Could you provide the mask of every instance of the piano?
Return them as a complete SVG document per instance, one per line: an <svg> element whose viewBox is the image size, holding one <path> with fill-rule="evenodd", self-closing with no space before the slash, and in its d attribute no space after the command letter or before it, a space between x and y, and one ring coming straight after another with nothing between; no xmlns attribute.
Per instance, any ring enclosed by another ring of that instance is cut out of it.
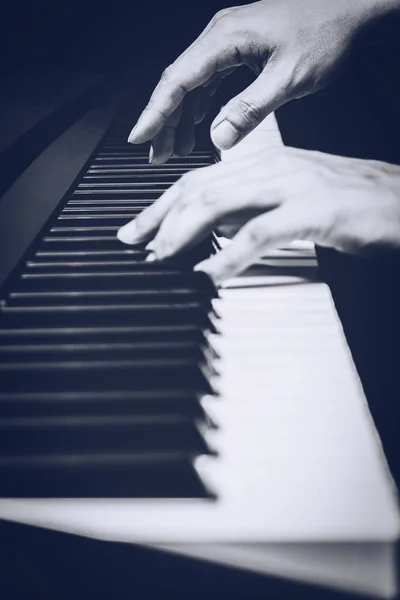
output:
<svg viewBox="0 0 400 600"><path fill-rule="evenodd" d="M186 171L256 150L259 145L282 143L272 115L239 146L219 157L204 136L190 156L159 166L148 165L148 148L129 146L125 141L136 116L130 100L120 109L120 99L111 98L107 106L93 109L75 126L89 132L84 163L62 197L52 197L40 207L43 223L26 245L33 228L22 232L5 270L9 271L1 290L0 349L0 519L109 541L128 542L266 574L276 574L388 598L397 594L393 547L400 533L396 491L329 289L319 278L313 246L301 241L268 254L242 276L229 281L218 291L205 274L192 271L192 266L227 242L215 235L184 255L165 263L146 263L146 248L123 246L115 237L117 229L152 202ZM26 204L27 185L32 184L33 196L46 192L46 163L40 155L3 195L0 208L7 212L6 225L18 217L8 207ZM50 175L49 187L58 185L57 170Z"/></svg>

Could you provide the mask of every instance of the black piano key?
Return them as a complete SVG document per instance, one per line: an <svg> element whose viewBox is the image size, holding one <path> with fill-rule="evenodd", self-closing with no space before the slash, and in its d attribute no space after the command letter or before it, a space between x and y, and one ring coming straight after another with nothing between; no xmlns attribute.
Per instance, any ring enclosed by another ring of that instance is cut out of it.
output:
<svg viewBox="0 0 400 600"><path fill-rule="evenodd" d="M172 289L167 291L151 290L122 290L90 291L78 292L74 291L60 292L11 292L5 303L9 306L34 306L41 305L43 306L101 304L120 304L124 303L129 304L154 304L154 302L165 304L193 302L207 309L211 310L211 302L209 298L200 292L187 289Z"/></svg>
<svg viewBox="0 0 400 600"><path fill-rule="evenodd" d="M145 190L150 188L153 192L158 191L161 193L170 187L171 183L167 178L164 181L159 179L156 183L147 179L143 181L118 182L119 181L111 182L105 182L101 183L91 182L90 183L84 182L80 183L77 188L77 191L89 191L92 193L98 191L102 192L119 193L123 193L126 191L137 191L141 189Z"/></svg>
<svg viewBox="0 0 400 600"><path fill-rule="evenodd" d="M95 174L89 173L85 175L79 187L83 187L87 185L100 185L105 184L106 186L127 184L128 185L136 185L137 182L152 185L154 184L171 185L180 179L181 173L175 174L166 171L162 173L154 173L133 172L127 174L119 173L110 174L98 173Z"/></svg>
<svg viewBox="0 0 400 600"><path fill-rule="evenodd" d="M166 290L178 287L202 292L211 296L216 297L216 290L210 278L204 272L180 272L176 270L166 271L157 271L153 269L143 271L137 271L133 273L112 271L99 273L84 272L64 273L60 274L50 273L42 274L24 273L15 285L15 291L68 291L72 289L76 291L93 290L125 290L130 289L153 290Z"/></svg>
<svg viewBox="0 0 400 600"><path fill-rule="evenodd" d="M122 197L126 199L147 198L156 201L170 186L165 184L156 188L138 184L137 186L130 186L118 187L114 185L109 187L104 186L100 187L94 186L89 186L77 189L73 193L71 199L102 199L114 201L116 198Z"/></svg>
<svg viewBox="0 0 400 600"><path fill-rule="evenodd" d="M68 193L60 213L50 221L46 235L34 247L1 304L0 335L0 470L0 496L33 497L210 497L192 467L191 458L210 451L196 425L213 426L199 403L200 395L214 393L211 383L214 372L211 363L215 353L207 340L207 331L216 331L209 315L216 291L210 279L202 273L193 273L190 267L212 253L212 242L208 240L182 257L161 263L144 263L148 253L143 247L127 247L116 239L117 230L156 200L186 172L212 164L213 154L208 145L201 146L186 158L173 158L165 165L149 165L148 160L149 145L135 147L127 143L132 118L127 110L113 125L74 191Z"/></svg>
<svg viewBox="0 0 400 600"><path fill-rule="evenodd" d="M67 261L63 260L53 261L45 261L41 260L29 261L26 265L26 273L40 273L44 274L49 273L60 274L66 272L79 272L81 269L87 272L99 273L113 269L117 271L138 272L145 272L149 274L159 270L160 266L155 264L155 262L149 263L143 262L143 260L139 260L135 257L131 257L130 260L122 260L116 259L91 261L93 260L73 260ZM174 261L170 261L170 265L176 265L178 260L182 261L183 257L181 256ZM190 261L190 254L186 256ZM182 266L185 263L181 262Z"/></svg>
<svg viewBox="0 0 400 600"><path fill-rule="evenodd" d="M107 260L103 259L95 260L86 259L76 260L60 260L54 261L40 260L28 261L26 264L26 272L43 273L61 273L67 271L77 272L81 269L94 272L100 272L103 270L109 270L113 268L117 270L140 271L149 271L148 265L137 257L132 256L128 259L122 260L116 258Z"/></svg>
<svg viewBox="0 0 400 600"><path fill-rule="evenodd" d="M167 188L167 186L160 190L155 190L152 188L148 188L140 187L142 188L130 189L120 189L116 190L109 189L105 190L99 189L78 189L73 192L71 200L91 200L96 199L96 201L103 200L112 201L123 198L132 200L136 199L140 200L146 198L153 201L157 200Z"/></svg>
<svg viewBox="0 0 400 600"><path fill-rule="evenodd" d="M111 175L109 176L122 175L124 176L129 174L132 177L144 175L151 175L151 176L167 174L173 176L180 176L193 169L187 167L172 167L169 165L164 167L152 168L150 171L149 168L142 165L135 166L127 166L123 164L121 166L115 165L109 166L99 164L101 165L93 165L88 169L86 177L94 175L98 176Z"/></svg>
<svg viewBox="0 0 400 600"><path fill-rule="evenodd" d="M155 304L131 305L120 304L106 305L43 306L27 306L22 307L4 306L0 308L0 322L3 327L10 328L43 327L56 327L100 326L136 325L179 324L188 323L211 329L212 325L207 311L201 305L194 303L188 303L169 305L153 303Z"/></svg>
<svg viewBox="0 0 400 600"><path fill-rule="evenodd" d="M128 156L134 159L143 161L148 164L148 152L135 152L130 145L116 146L111 147L103 146L103 147L96 157L98 159L117 156ZM202 162L206 162L208 165L213 159L213 152L205 152L195 151L186 157L172 157L169 159L167 164L173 165L177 163L181 163L190 164L197 161Z"/></svg>
<svg viewBox="0 0 400 600"><path fill-rule="evenodd" d="M115 454L90 456L74 455L64 455L9 460L0 460L0 497L41 498L203 498L212 498L187 458L178 454L165 454L145 456Z"/></svg>
<svg viewBox="0 0 400 600"><path fill-rule="evenodd" d="M95 226L90 224L78 223L72 226L65 224L58 224L56 221L57 225L50 228L49 236L44 238L42 243L58 243L54 238L61 239L61 241L72 242L76 241L80 242L83 237L85 242L87 238L101 238L97 241L104 241L105 245L104 251L108 249L106 244L111 240L117 244L119 241L116 236L119 226L105 223ZM119 249L130 249L134 250L138 248L135 246L130 247L119 243ZM140 247L141 251L143 251L143 247Z"/></svg>
<svg viewBox="0 0 400 600"><path fill-rule="evenodd" d="M134 199L126 198L119 198L111 200L97 199L74 199L70 200L66 203L66 207L94 207L92 208L100 207L104 207L108 208L116 205L120 206L121 205L137 208L137 209L141 208L142 210L147 207L154 203L154 201L150 199L145 199L138 197Z"/></svg>
<svg viewBox="0 0 400 600"><path fill-rule="evenodd" d="M7 392L25 392L29 391L44 392L69 391L101 391L109 389L124 391L131 389L141 390L150 389L191 389L198 392L212 393L213 389L208 379L210 375L205 366L191 359L169 359L157 360L89 361L64 362L0 363L0 391Z"/></svg>
<svg viewBox="0 0 400 600"><path fill-rule="evenodd" d="M5 345L13 345L18 344L23 345L32 344L95 343L129 342L142 343L165 342L175 341L204 343L206 338L203 330L196 325L192 324L166 325L168 324L159 325L107 327L70 327L38 328L34 327L24 328L0 328L0 344Z"/></svg>
<svg viewBox="0 0 400 600"><path fill-rule="evenodd" d="M134 202L129 203L131 204L119 205L115 203L91 205L82 205L78 206L74 205L67 205L59 216L64 218L73 215L82 215L94 213L104 214L108 215L111 214L124 214L129 213L139 214L143 210L143 206L139 206Z"/></svg>
<svg viewBox="0 0 400 600"><path fill-rule="evenodd" d="M47 262L56 262L66 260L83 260L98 261L110 260L129 261L134 258L143 261L148 255L148 251L137 250L133 247L128 249L110 250L90 250L53 251L45 251L39 250L35 255L36 259L44 260Z"/></svg>
<svg viewBox="0 0 400 600"><path fill-rule="evenodd" d="M99 158L96 158L94 162L90 165L90 169L101 169L105 168L118 169L123 169L127 168L132 169L143 169L147 170L151 173L154 169L155 173L160 168L149 164L144 160L129 157L123 156L115 156ZM203 168L210 165L211 163L207 161L196 161L189 164L184 162L177 162L167 165L173 170L178 169L184 172L199 168Z"/></svg>
<svg viewBox="0 0 400 600"><path fill-rule="evenodd" d="M189 171L199 169L209 165L212 163L206 162L199 162L188 164L183 162L165 165L164 167L160 166L150 165L144 162L136 161L132 161L131 159L122 157L122 158L115 157L115 158L96 159L90 166L89 171L98 171L111 169L134 170L153 172L162 172L165 170L170 170L174 173L182 174Z"/></svg>
<svg viewBox="0 0 400 600"><path fill-rule="evenodd" d="M88 213L72 214L71 215L67 214L60 215L54 223L55 227L65 227L74 228L87 226L88 227L96 227L100 228L106 226L110 232L110 227L114 227L115 235L118 229L124 225L129 221L133 220L141 211L140 209L118 214L110 213L112 214L98 214L96 213L92 214Z"/></svg>
<svg viewBox="0 0 400 600"><path fill-rule="evenodd" d="M114 226L111 231L98 232L98 230L94 231L68 232L56 231L43 238L42 242L37 249L40 251L79 251L102 250L120 250L126 247L117 239L116 234L119 226Z"/></svg>
<svg viewBox="0 0 400 600"><path fill-rule="evenodd" d="M165 357L176 359L190 358L194 361L205 361L204 351L198 344L185 342L165 342L142 344L124 342L126 343L80 344L67 344L7 345L0 345L0 361L18 363L39 361L54 362L59 362L71 360L77 361L98 360L113 360L156 359L161 360Z"/></svg>
<svg viewBox="0 0 400 600"><path fill-rule="evenodd" d="M109 416L61 417L23 418L0 418L0 453L2 457L66 454L127 453L137 453L181 452L189 456L209 453L204 439L192 419L183 416L167 415L160 416L144 415L122 415L117 417Z"/></svg>
<svg viewBox="0 0 400 600"><path fill-rule="evenodd" d="M160 390L151 390L139 392L133 390L125 392L107 391L91 392L25 393L0 393L0 418L11 417L22 417L39 418L45 416L61 417L66 416L91 416L126 415L176 415L194 419L199 422L208 420L196 394L188 390L172 390L168 391Z"/></svg>

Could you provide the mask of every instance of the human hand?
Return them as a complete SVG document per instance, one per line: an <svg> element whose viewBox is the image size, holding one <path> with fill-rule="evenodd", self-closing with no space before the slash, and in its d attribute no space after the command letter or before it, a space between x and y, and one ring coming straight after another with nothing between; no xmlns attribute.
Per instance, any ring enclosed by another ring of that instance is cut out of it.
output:
<svg viewBox="0 0 400 600"><path fill-rule="evenodd" d="M120 240L129 244L141 243L155 235L153 243L155 258L162 259L169 257L204 237L227 219L236 221L238 231L230 245L196 267L209 274L216 284L239 273L263 255L269 249L279 247L295 239L310 240L320 245L355 254L367 254L374 250L400 247L400 167L382 162L349 158L285 147L279 148L273 147L249 156L242 160L224 162L187 173L135 219L120 229L118 235Z"/></svg>
<svg viewBox="0 0 400 600"><path fill-rule="evenodd" d="M226 9L217 13L197 40L171 65L165 70L147 106L129 137L131 143L141 143L151 140L150 162L163 163L173 155L184 156L190 153L194 145L194 128L205 116L212 97L222 80L241 65L248 65L258 77L249 87L229 101L212 123L211 134L214 144L222 149L230 148L246 136L271 112L288 101L314 92L327 85L339 70L361 28L388 10L394 0L358 0L354 3L347 0L263 0L252 4Z"/></svg>

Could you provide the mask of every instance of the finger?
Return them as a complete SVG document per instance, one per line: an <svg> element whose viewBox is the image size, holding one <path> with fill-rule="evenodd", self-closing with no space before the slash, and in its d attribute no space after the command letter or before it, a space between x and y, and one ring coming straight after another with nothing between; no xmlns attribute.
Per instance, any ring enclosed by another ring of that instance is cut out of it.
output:
<svg viewBox="0 0 400 600"><path fill-rule="evenodd" d="M277 185L275 179L271 177L271 182L263 181L263 193L258 193L257 187L249 194L249 180L229 164L216 164L184 176L173 205L167 213L155 239L155 253L158 259L163 259L177 253L186 247L201 239L220 223L224 221L226 215L248 209L265 211L277 206L284 195L284 189L282 183Z"/></svg>
<svg viewBox="0 0 400 600"><path fill-rule="evenodd" d="M147 106L143 112L127 140L132 143L142 143L154 137L165 124L168 118L181 102L187 93L205 83L219 70L242 64L237 60L242 60L236 50L233 42L234 38L226 40L226 36L219 35L218 23L207 32L208 33L189 50L182 55L169 67L165 70L161 79L154 91Z"/></svg>
<svg viewBox="0 0 400 600"><path fill-rule="evenodd" d="M237 233L241 226L237 225L233 225L221 224L223 225L218 225L216 232L219 237L223 237L228 239L232 239Z"/></svg>
<svg viewBox="0 0 400 600"><path fill-rule="evenodd" d="M209 31L214 25L215 16L208 24L207 26L198 37L180 56L181 59L188 53L192 52L195 47ZM133 129L128 140L129 142L136 143L136 140L132 138ZM214 80L212 75L211 78L206 82L202 85L206 86ZM166 121L170 121L171 117L167 118L166 116ZM185 99L183 99L179 106L181 106ZM136 134L136 125L134 128ZM176 125L179 123L177 122L174 124ZM149 102L150 105L151 98ZM145 109L146 110L147 106Z"/></svg>
<svg viewBox="0 0 400 600"><path fill-rule="evenodd" d="M166 124L155 137L160 136L160 151L153 151L151 162L157 164L163 163L170 158L173 145L173 155L180 157L189 155L195 146L195 124L204 119L213 95L225 77L226 77L235 69L226 69L225 71L211 79L204 88L201 87L189 93L184 99L168 120ZM164 129L170 125L175 126L175 132L171 131L163 135ZM200 120L198 117L199 113L201 116Z"/></svg>
<svg viewBox="0 0 400 600"><path fill-rule="evenodd" d="M175 138L175 128L171 126L166 126L152 139L151 143L152 151L149 157L149 162L152 164L163 164L172 156L174 148Z"/></svg>
<svg viewBox="0 0 400 600"><path fill-rule="evenodd" d="M155 136L165 124L168 118L189 92L208 80L216 68L217 58L210 50L205 56L193 57L192 64L188 64L187 58L176 61L172 66L165 70L160 81L152 95L149 102L129 136L128 143L142 143Z"/></svg>
<svg viewBox="0 0 400 600"><path fill-rule="evenodd" d="M174 156L182 157L188 155L193 150L195 143L195 118L199 101L199 96L200 90L195 90L186 96L183 102L182 115L179 123L176 129L174 152Z"/></svg>
<svg viewBox="0 0 400 600"><path fill-rule="evenodd" d="M201 93L199 97L198 109L195 118L195 123L197 124L201 123L204 119L207 113L213 97L223 81L232 73L236 70L237 67L231 67L233 68L226 69L216 74L200 89Z"/></svg>
<svg viewBox="0 0 400 600"><path fill-rule="evenodd" d="M182 113L182 105L179 105L170 116L165 125L155 137L151 141L151 148L149 156L149 162L153 164L163 164L172 156L174 147L176 132L176 128L180 121Z"/></svg>
<svg viewBox="0 0 400 600"><path fill-rule="evenodd" d="M268 116L273 111L290 98L290 87L287 83L290 79L290 70L285 68L283 64L275 66L275 60L270 59L272 62L268 64L259 76L248 88L228 102L222 109L211 125L211 136L214 144L222 150L229 149L238 143Z"/></svg>
<svg viewBox="0 0 400 600"><path fill-rule="evenodd" d="M257 217L248 222L237 234L231 244L211 258L196 265L195 270L205 271L213 280L216 285L220 285L225 280L239 274L255 262L269 249L276 248L289 243L293 240L302 236L304 223L300 213L292 209L293 205L285 205L270 212Z"/></svg>
<svg viewBox="0 0 400 600"><path fill-rule="evenodd" d="M241 211L239 211L226 215L223 219L218 225L217 230L217 234L226 238L232 239L245 224L252 219L266 211L265 207L261 208L253 209L248 209L247 207Z"/></svg>
<svg viewBox="0 0 400 600"><path fill-rule="evenodd" d="M204 119L209 109L212 97L211 93L207 88L199 89L199 94L198 101L195 114L194 119L196 125L201 123Z"/></svg>
<svg viewBox="0 0 400 600"><path fill-rule="evenodd" d="M158 229L163 220L178 196L180 192L178 183L172 186L153 204L140 213L136 218L125 225L118 230L117 235L118 239L122 242L131 245L139 244L152 238Z"/></svg>

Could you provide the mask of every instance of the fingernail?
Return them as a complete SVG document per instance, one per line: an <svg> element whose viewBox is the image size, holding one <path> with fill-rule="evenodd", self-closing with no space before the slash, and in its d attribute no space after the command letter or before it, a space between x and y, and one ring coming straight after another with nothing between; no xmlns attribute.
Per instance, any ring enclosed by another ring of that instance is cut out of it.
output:
<svg viewBox="0 0 400 600"><path fill-rule="evenodd" d="M222 150L226 150L232 147L238 140L240 136L239 132L233 127L233 125L226 120L224 120L211 131L211 136L213 141L216 146Z"/></svg>
<svg viewBox="0 0 400 600"><path fill-rule="evenodd" d="M152 145L150 146L149 155L149 163L152 163L153 162L154 154L154 150Z"/></svg>
<svg viewBox="0 0 400 600"><path fill-rule="evenodd" d="M152 252L146 257L145 262L153 262L157 260L156 254Z"/></svg>
<svg viewBox="0 0 400 600"><path fill-rule="evenodd" d="M145 119L143 119L143 112L136 124L129 135L128 140L129 143L135 143L133 144L142 143L147 140L145 139L147 138L143 135L145 131Z"/></svg>
<svg viewBox="0 0 400 600"><path fill-rule="evenodd" d="M145 246L145 250L152 251L155 249L155 244L153 239L152 241L151 241Z"/></svg>
<svg viewBox="0 0 400 600"><path fill-rule="evenodd" d="M137 234L137 226L135 222L136 221L132 221L120 228L117 232L117 238L122 242L126 244L134 244L139 242L140 240Z"/></svg>

